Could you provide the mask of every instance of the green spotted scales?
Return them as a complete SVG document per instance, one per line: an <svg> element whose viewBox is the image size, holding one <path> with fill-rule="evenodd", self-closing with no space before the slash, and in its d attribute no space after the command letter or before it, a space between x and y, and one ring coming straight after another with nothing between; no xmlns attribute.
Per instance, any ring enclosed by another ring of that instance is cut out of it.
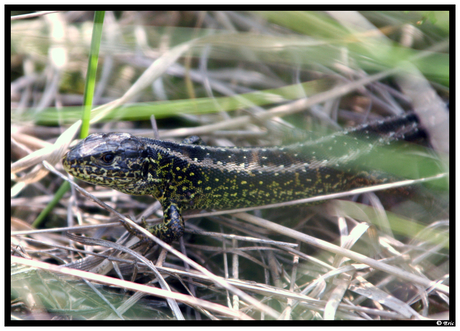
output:
<svg viewBox="0 0 460 331"><path fill-rule="evenodd" d="M259 148L234 148L205 146L196 143L178 143L133 136L127 133L91 134L67 153L63 159L63 166L71 175L87 182L112 188L121 192L134 195L151 195L160 201L164 214L164 222L148 230L168 243L182 236L184 224L181 214L184 209L228 209L263 205L328 194L391 181L390 177L366 167L370 154L376 147L391 144L396 141L416 139L424 131L418 130L417 119L413 113L399 117L364 125L315 140L282 147Z"/></svg>

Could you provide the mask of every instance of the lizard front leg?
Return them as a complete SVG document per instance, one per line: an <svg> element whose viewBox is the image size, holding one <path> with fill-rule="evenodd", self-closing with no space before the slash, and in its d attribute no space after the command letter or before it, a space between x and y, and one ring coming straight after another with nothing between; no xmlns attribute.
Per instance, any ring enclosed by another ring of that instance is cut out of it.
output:
<svg viewBox="0 0 460 331"><path fill-rule="evenodd" d="M184 221L180 212L180 208L176 202L171 200L166 200L163 204L163 212L164 216L163 223L157 224L153 226L148 226L146 229L154 235L166 242L170 243L179 238L182 237L184 230Z"/></svg>
<svg viewBox="0 0 460 331"><path fill-rule="evenodd" d="M163 203L163 209L164 215L163 222L152 226L147 224L144 218L142 219L141 226L154 235L162 240L168 244L181 237L182 237L184 230L184 221L180 213L180 209L176 202L171 201L167 201ZM141 243L149 242L150 240L141 232L132 227L130 224L121 219L120 219L127 231L132 235L138 237L141 241Z"/></svg>

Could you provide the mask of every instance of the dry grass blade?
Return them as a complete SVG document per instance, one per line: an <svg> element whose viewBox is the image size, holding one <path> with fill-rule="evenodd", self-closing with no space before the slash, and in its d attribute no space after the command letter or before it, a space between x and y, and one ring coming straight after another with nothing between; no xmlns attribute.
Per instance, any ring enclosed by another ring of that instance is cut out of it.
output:
<svg viewBox="0 0 460 331"><path fill-rule="evenodd" d="M334 320L336 315L336 311L341 301L342 301L346 291L348 290L350 280L343 277L339 278L340 282L335 288L332 292L330 298L327 303L324 310L324 319L327 320Z"/></svg>
<svg viewBox="0 0 460 331"><path fill-rule="evenodd" d="M370 299L375 300L401 314L406 318L422 319L422 317L407 304L400 300L394 297L389 295L383 291L377 288L364 279L359 277L350 284L350 290L360 294Z"/></svg>
<svg viewBox="0 0 460 331"><path fill-rule="evenodd" d="M312 245L349 258L358 262L366 264L372 267L409 281L419 284L427 288L434 287L443 293L449 294L449 287L444 285L410 273L390 265L385 264L361 254L351 251L321 240L282 226L248 214L238 213L235 216L248 222L265 227L293 238Z"/></svg>
<svg viewBox="0 0 460 331"><path fill-rule="evenodd" d="M53 165L59 162L70 144L78 129L79 129L82 122L78 121L66 130L56 141L53 145L36 151L21 159L11 165L11 173L15 174L23 170L36 165L44 161L47 161ZM16 178L18 184L12 188L12 196L16 196L26 185L36 182L43 178L48 172L39 165L26 175L20 178Z"/></svg>
<svg viewBox="0 0 460 331"><path fill-rule="evenodd" d="M37 261L29 260L17 257L12 257L12 263L16 263L59 273L75 277L83 278L97 282L104 283L114 286L118 286L135 291L138 291L157 296L177 300L193 306L200 306L211 311L215 311L233 318L248 320L253 319L248 316L240 312L232 310L220 305L211 303L207 301L195 298L178 293L163 290L131 282L78 270L50 264Z"/></svg>
<svg viewBox="0 0 460 331"><path fill-rule="evenodd" d="M128 248L106 241L76 236L69 233L67 233L66 236L74 241L76 241L86 245L99 245L107 247L116 249L127 253L131 255L137 259L137 260L141 261L152 270L157 277L163 290L172 291L162 276L158 271L155 266L152 262L148 260L140 254ZM177 304L174 300L167 299L169 305L174 313L176 318L180 320L185 320Z"/></svg>
<svg viewBox="0 0 460 331"><path fill-rule="evenodd" d="M93 109L93 117L90 123L96 123L107 115L111 111L121 106L137 95L155 80L159 78L172 64L190 48L191 43L185 43L174 48L164 54L158 59L152 63L150 67L148 68L122 97L106 105Z"/></svg>

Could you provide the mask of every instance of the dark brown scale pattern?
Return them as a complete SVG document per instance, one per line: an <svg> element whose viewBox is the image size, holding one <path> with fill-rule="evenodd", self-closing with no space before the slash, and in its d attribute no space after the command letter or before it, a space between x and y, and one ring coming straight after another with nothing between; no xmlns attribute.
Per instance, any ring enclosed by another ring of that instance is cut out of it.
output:
<svg viewBox="0 0 460 331"><path fill-rule="evenodd" d="M415 140L424 134L419 131L415 115L409 114L401 117L373 123L311 141L283 147L257 148L228 148L176 143L133 136L125 133L92 134L67 153L63 159L64 168L73 176L88 182L112 188L125 193L136 195L152 195L161 202L164 212L164 223L149 229L156 235L169 242L180 237L183 232L182 209L224 209L257 206L337 192L390 181L390 177L375 172L366 166L370 155L377 147L387 145L400 140Z"/></svg>

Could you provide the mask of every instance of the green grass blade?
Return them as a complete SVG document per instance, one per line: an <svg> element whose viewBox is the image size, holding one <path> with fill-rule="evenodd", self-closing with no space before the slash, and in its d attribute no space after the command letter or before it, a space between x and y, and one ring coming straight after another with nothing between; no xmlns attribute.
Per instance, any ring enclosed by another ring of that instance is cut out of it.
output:
<svg viewBox="0 0 460 331"><path fill-rule="evenodd" d="M80 138L83 138L87 136L89 131L89 122L96 78L98 59L101 37L103 20L106 13L102 11L95 14L93 31L90 54L88 64L87 78L85 86L84 99L83 124L80 133ZM36 220L33 222L32 226L37 227L39 226L48 214L58 203L65 193L69 190L70 186L68 182L63 183L54 196L52 200L38 216Z"/></svg>
<svg viewBox="0 0 460 331"><path fill-rule="evenodd" d="M80 138L84 138L88 135L90 122L91 110L94 95L94 91L96 82L96 78L98 62L99 52L101 40L103 23L105 12L103 11L98 11L95 13L94 22L92 36L90 53L88 61L88 65L87 76L84 93L84 109L82 118L83 122L80 134Z"/></svg>

